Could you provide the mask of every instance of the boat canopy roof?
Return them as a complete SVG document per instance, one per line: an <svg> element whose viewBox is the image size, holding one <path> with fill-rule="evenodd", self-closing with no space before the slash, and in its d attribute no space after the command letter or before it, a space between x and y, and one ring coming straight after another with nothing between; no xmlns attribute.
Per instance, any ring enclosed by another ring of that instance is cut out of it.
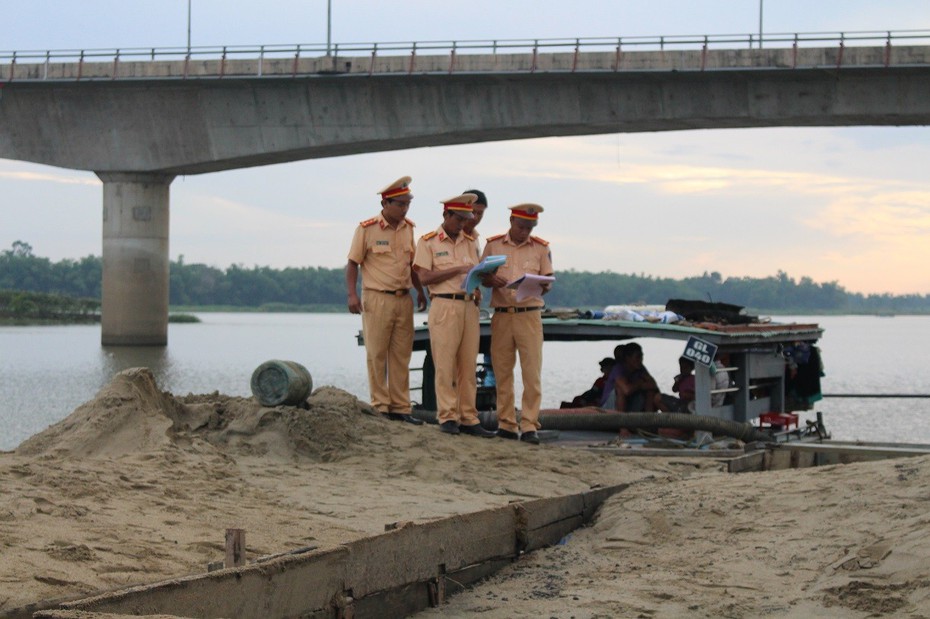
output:
<svg viewBox="0 0 930 619"><path fill-rule="evenodd" d="M687 341L690 337L694 336L728 350L747 349L757 345L789 344L799 342L816 342L821 336L824 330L816 324L782 323L753 323L738 325L722 325L711 323L668 324L619 320L542 318L544 341L615 341L646 337ZM413 349L423 351L429 348L429 335L427 325L416 326ZM490 320L482 318L480 326L482 339L490 337Z"/></svg>

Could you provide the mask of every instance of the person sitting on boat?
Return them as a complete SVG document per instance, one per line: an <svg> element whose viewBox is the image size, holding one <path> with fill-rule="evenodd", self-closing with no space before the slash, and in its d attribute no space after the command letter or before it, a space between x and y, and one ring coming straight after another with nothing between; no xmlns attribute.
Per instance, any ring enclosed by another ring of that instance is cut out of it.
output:
<svg viewBox="0 0 930 619"><path fill-rule="evenodd" d="M622 369L622 361L626 344L619 344L614 349L614 363L605 381L600 399L599 407L613 409L615 402L614 388L616 379L618 378Z"/></svg>
<svg viewBox="0 0 930 619"><path fill-rule="evenodd" d="M693 412L695 396L695 388L694 361L682 355L679 359L679 374L674 377L672 390L677 396L659 393L656 397L655 404L656 409L663 412L673 412L688 413Z"/></svg>
<svg viewBox="0 0 930 619"><path fill-rule="evenodd" d="M646 412L656 412L655 400L659 390L655 380L643 364L643 354L642 347L634 342L619 347L619 357L611 374L614 383L604 388L612 387L611 392L601 406L621 412L641 411ZM615 358L618 350L615 348Z"/></svg>
<svg viewBox="0 0 930 619"><path fill-rule="evenodd" d="M730 376L726 369L730 362L730 357L728 353L718 351L717 355L715 356L712 374L713 386L714 391L727 389L731 387ZM720 407L727 403L729 392L723 391L711 394L711 403L712 407Z"/></svg>
<svg viewBox="0 0 930 619"><path fill-rule="evenodd" d="M560 408L581 408L591 406L599 406L608 377L615 364L615 359L611 357L605 357L599 363L601 374L594 382L591 388L583 393L573 398L571 402L562 401Z"/></svg>

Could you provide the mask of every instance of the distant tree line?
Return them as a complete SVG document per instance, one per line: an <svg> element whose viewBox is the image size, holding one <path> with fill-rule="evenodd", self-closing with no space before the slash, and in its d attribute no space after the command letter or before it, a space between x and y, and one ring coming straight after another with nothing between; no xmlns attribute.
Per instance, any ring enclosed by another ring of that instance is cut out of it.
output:
<svg viewBox="0 0 930 619"><path fill-rule="evenodd" d="M0 319L21 319L36 322L48 321L57 323L72 322L82 323L99 321L101 302L97 299L73 297L65 294L51 294L31 291L11 290L0 290Z"/></svg>
<svg viewBox="0 0 930 619"><path fill-rule="evenodd" d="M680 279L658 278L641 274L597 273L569 270L556 272L557 284L546 298L549 307L589 309L615 304L639 303L662 305L669 299L694 299L723 302L744 306L750 311L794 313L930 313L930 295L851 294L836 282L817 283L807 276L797 280L783 272L765 278L727 277L715 272ZM170 304L174 306L213 307L291 311L345 308L344 271L340 268L300 267L274 269L269 267L234 265L222 269L201 264L186 264L182 256L170 263ZM101 293L102 262L100 257L89 256L76 260L67 259L56 262L34 255L30 244L18 241L0 254L0 290L49 293L99 301Z"/></svg>

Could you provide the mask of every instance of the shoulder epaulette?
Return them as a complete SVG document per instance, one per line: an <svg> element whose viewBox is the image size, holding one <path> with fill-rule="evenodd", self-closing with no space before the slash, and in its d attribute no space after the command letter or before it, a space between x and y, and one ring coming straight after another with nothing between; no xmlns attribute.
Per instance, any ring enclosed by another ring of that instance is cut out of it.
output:
<svg viewBox="0 0 930 619"><path fill-rule="evenodd" d="M499 234L487 238L487 242L495 241L505 237L507 235L505 234Z"/></svg>
<svg viewBox="0 0 930 619"><path fill-rule="evenodd" d="M415 223L411 220L409 218L405 218L405 222L408 223L406 224L412 227L415 227Z"/></svg>
<svg viewBox="0 0 930 619"><path fill-rule="evenodd" d="M359 226L364 227L368 227L368 226L372 225L378 221L378 217L373 217L373 218L360 222Z"/></svg>
<svg viewBox="0 0 930 619"><path fill-rule="evenodd" d="M438 234L437 231L434 230L422 236L422 240L428 240L434 237Z"/></svg>
<svg viewBox="0 0 930 619"><path fill-rule="evenodd" d="M463 235L466 239L474 241L476 237L470 235L464 232L462 232Z"/></svg>
<svg viewBox="0 0 930 619"><path fill-rule="evenodd" d="M535 242L536 242L542 245L547 246L549 245L549 242L541 238L534 236L529 237Z"/></svg>

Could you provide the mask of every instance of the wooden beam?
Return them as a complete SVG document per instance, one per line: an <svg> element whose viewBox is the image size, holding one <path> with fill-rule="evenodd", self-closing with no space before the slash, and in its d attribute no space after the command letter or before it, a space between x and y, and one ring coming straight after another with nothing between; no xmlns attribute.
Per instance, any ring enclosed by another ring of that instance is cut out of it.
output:
<svg viewBox="0 0 930 619"><path fill-rule="evenodd" d="M418 524L411 524L327 550L287 554L268 561L116 591L60 605L63 610L131 614L143 613L207 618L264 619L291 617L359 619L404 617L440 603L451 594L505 566L522 553L517 541L522 534L525 549L533 549L556 543L569 532L587 522L606 498L629 487L626 483L568 496L534 500Z"/></svg>
<svg viewBox="0 0 930 619"><path fill-rule="evenodd" d="M245 530L236 528L227 528L225 535L225 557L224 568L239 567L244 566L246 561L245 554Z"/></svg>

